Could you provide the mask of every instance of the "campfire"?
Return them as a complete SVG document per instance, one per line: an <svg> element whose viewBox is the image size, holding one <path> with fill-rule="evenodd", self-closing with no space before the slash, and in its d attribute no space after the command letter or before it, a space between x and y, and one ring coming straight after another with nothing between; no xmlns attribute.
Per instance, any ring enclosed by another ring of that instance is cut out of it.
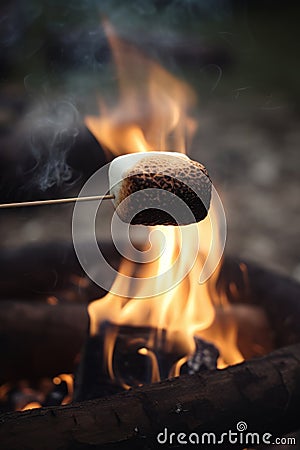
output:
<svg viewBox="0 0 300 450"><path fill-rule="evenodd" d="M145 280L142 284L133 278L130 284L118 275L110 291L104 298L89 304L90 336L103 335L103 364L108 377L128 389L132 384L116 378L114 364L115 346L118 339L118 329L126 328L130 338L129 327L133 333L132 344L139 360L147 360L150 372L139 381L133 372L130 376L138 386L145 378L152 382L180 374L181 368L196 351L195 335L204 339L209 336L220 352L218 367L240 362L244 359L237 347L234 319L228 326L216 326L216 311L221 310L227 314L230 307L225 296L221 299L214 291L218 269L206 283L198 283L214 237L215 254L210 256L214 263L219 256L221 243L218 235L212 236L211 224L216 206L212 203L210 216L202 222L185 227L171 227L161 226L149 228L146 238L151 244L154 257L161 254L153 263L139 264L125 260L120 264L119 273ZM185 83L175 78L155 62L146 58L133 46L119 39L109 23L104 24L113 53L120 89L120 101L111 108L99 99L99 116L87 116L86 123L103 148L116 155L157 150L186 152L187 144L195 129L196 124L188 114L194 100L193 92ZM158 357L159 353L172 355L170 367L163 369L165 356ZM147 279L151 279L153 292L158 291L159 295L150 295L147 291ZM200 249L195 248L197 243L197 232L201 237ZM143 336L137 336L136 328L144 328ZM135 297L129 296L135 290ZM121 295L113 294L117 290Z"/></svg>
<svg viewBox="0 0 300 450"><path fill-rule="evenodd" d="M50 349L56 348L56 355L48 355L46 349L34 374L52 375L44 383L35 381L35 386L20 382L15 389L22 401L14 401L13 408L22 411L3 415L0 435L7 448L18 448L19 438L29 448L38 448L43 441L46 448L108 448L116 444L124 448L156 448L155 436L164 426L175 432L211 431L220 432L232 428L234 423L243 420L257 432L287 433L297 428L295 412L300 399L299 384L296 380L300 359L298 322L300 311L297 301L300 288L296 283L243 261L222 257L226 234L224 213L219 195L214 186L207 216L200 221L187 225L128 225L133 245L121 256L107 243L106 253L110 264L117 263L118 272L108 292L91 283L78 263L73 248L68 248L65 259L72 276L68 284L58 288L72 298L72 282L89 301L88 308L83 304L60 304L57 293L51 293L36 317L30 318L33 306L17 305L15 311L27 318L33 339L36 323L42 320L53 325L55 332L49 332ZM162 152L188 153L197 125L190 112L196 100L192 89L134 46L119 38L111 24L105 20L103 24L112 51L119 88L119 98L113 102L101 95L97 99L98 112L85 116L85 124L106 154L107 161L122 155ZM0 388L2 399L8 398L17 379L15 375ZM101 278L102 267L99 262L98 272ZM32 375L27 367L25 374Z"/></svg>

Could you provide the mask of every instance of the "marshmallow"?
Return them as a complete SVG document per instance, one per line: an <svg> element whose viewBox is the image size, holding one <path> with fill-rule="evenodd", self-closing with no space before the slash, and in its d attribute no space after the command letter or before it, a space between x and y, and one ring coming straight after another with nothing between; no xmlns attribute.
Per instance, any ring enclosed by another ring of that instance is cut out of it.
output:
<svg viewBox="0 0 300 450"><path fill-rule="evenodd" d="M182 153L153 151L153 152L127 154L116 158L111 162L109 170L109 177L110 193L115 197L113 201L118 215L126 223L145 225L149 226L160 225L185 225L203 220L207 215L211 198L211 181L205 167Z"/></svg>

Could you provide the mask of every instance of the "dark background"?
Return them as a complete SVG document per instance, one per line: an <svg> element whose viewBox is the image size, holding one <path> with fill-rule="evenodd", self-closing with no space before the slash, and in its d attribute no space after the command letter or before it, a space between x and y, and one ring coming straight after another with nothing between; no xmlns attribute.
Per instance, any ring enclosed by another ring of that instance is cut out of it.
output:
<svg viewBox="0 0 300 450"><path fill-rule="evenodd" d="M206 165L224 203L228 224L227 251L251 259L300 279L299 241L299 149L300 137L299 122L300 76L298 14L297 2L212 0L208 1L179 0L167 1L30 1L2 2L0 24L0 200L4 202L76 195L87 178L105 162L104 153L83 124L83 114L93 111L95 92L103 91L115 93L117 80L110 68L111 55L101 24L101 17L107 16L123 37L135 44L177 76L189 82L197 92L198 104L195 114L199 122L199 129L188 153ZM54 207L0 212L1 247L5 249L17 246L54 240L71 241L72 206ZM103 226L100 237L106 234Z"/></svg>

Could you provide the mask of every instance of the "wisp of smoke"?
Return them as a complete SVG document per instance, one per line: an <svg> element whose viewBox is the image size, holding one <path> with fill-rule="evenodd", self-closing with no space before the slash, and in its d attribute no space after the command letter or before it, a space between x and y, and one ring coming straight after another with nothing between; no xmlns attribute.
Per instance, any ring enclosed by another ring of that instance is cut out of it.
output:
<svg viewBox="0 0 300 450"><path fill-rule="evenodd" d="M38 108L27 117L30 130L30 142L31 150L36 162L32 172L32 183L44 191L54 186L60 186L72 179L72 171L67 162L68 153L74 143L79 132L78 125L78 113L76 108L70 101L59 101Z"/></svg>

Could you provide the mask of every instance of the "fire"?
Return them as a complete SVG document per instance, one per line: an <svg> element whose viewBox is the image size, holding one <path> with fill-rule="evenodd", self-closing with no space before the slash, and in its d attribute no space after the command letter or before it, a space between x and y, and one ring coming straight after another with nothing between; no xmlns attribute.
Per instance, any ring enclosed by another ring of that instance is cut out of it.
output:
<svg viewBox="0 0 300 450"><path fill-rule="evenodd" d="M119 272L128 276L151 278L160 294L146 298L143 288L137 288L134 297L126 298L135 280L116 278L113 287L123 292L124 298L110 292L103 298L89 305L90 325L90 335L104 334L104 361L107 372L112 379L116 378L114 363L115 348L119 333L122 327L144 328L145 336L138 341L136 351L139 358L146 358L151 368L151 381L158 381L164 376L178 375L181 367L195 350L194 335L202 336L216 344L221 354L218 363L220 368L243 360L236 343L236 329L234 323L221 324L216 319L216 310L229 308L226 299L218 297L214 289L218 271L205 283L199 284L199 277L211 246L212 238L210 219L206 218L203 222L183 227L160 227L148 228L152 246L151 251L160 256L151 262L138 265L126 259L122 262ZM191 88L184 82L176 78L155 62L147 58L130 44L119 39L110 23L105 21L104 25L112 50L119 84L120 100L112 107L103 98L99 99L99 116L86 116L86 125L98 140L104 149L116 155L135 152L145 152L153 150L185 152L188 145L196 129L196 122L188 114L195 101L195 96ZM159 356L160 352L169 355L170 366L166 374ZM200 247L195 249L195 232L201 236ZM191 269L187 271L193 253L196 257ZM130 386L118 375L118 381L126 388ZM212 204L210 215L216 214ZM107 327L106 323L113 324L111 328ZM172 284L171 290L166 288Z"/></svg>
<svg viewBox="0 0 300 450"><path fill-rule="evenodd" d="M40 408L43 406L38 402L30 402L32 403L28 403L25 407L20 410L23 411L24 411L32 409Z"/></svg>
<svg viewBox="0 0 300 450"><path fill-rule="evenodd" d="M131 45L118 38L109 22L104 22L105 29L113 54L119 84L120 100L115 107L111 107L100 97L99 102L99 116L86 116L85 123L104 148L110 151L115 155L120 155L125 153L142 152L154 150L185 152L186 144L192 137L196 129L196 122L187 115L187 110L195 101L195 95L187 84L175 78L159 65L148 59Z"/></svg>

